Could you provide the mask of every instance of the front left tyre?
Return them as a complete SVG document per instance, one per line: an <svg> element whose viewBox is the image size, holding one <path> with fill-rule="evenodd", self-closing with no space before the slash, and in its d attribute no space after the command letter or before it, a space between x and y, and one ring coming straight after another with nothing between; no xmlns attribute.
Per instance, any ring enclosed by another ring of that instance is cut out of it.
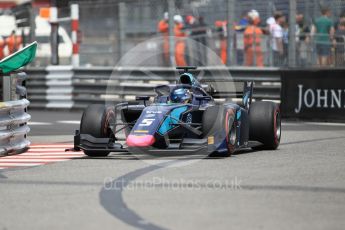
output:
<svg viewBox="0 0 345 230"><path fill-rule="evenodd" d="M96 138L110 138L113 134L111 127L112 124L115 123L115 113L113 109L102 104L92 104L85 109L81 119L80 128L80 134L88 134ZM109 155L110 151L84 151L85 154L91 157L104 157Z"/></svg>
<svg viewBox="0 0 345 230"><path fill-rule="evenodd" d="M237 133L235 117L235 109L231 108L224 108L224 106L218 105L208 107L205 111L203 115L203 131L204 137L214 136L217 133L224 131L224 138L226 142L227 147L227 151L223 151L221 152L217 151L210 154L210 157L230 157L236 150L237 137Z"/></svg>

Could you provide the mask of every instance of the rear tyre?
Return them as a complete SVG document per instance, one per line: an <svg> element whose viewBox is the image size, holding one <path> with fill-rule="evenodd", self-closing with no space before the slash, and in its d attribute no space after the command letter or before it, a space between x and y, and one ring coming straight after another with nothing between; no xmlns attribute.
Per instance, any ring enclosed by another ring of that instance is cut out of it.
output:
<svg viewBox="0 0 345 230"><path fill-rule="evenodd" d="M279 106L272 102L257 101L259 102L252 103L250 109L249 113L250 133L250 140L257 141L263 144L263 145L252 148L254 149L273 150L277 149L280 143L281 135L281 116Z"/></svg>
<svg viewBox="0 0 345 230"><path fill-rule="evenodd" d="M227 150L229 151L223 152L215 152L210 154L210 157L229 157L235 152L237 139L236 127L235 118L235 112L232 108L227 110L222 106L216 105L206 109L203 116L203 132L204 138L214 135L215 133L225 129L225 134L226 134L225 138L227 145Z"/></svg>
<svg viewBox="0 0 345 230"><path fill-rule="evenodd" d="M80 134L88 134L96 138L110 138L113 134L111 128L111 124L115 122L115 113L113 109L104 105L100 104L94 104L87 107L84 112L82 116L80 127ZM90 151L84 151L85 154L91 157L104 157L109 155L109 151L100 152Z"/></svg>

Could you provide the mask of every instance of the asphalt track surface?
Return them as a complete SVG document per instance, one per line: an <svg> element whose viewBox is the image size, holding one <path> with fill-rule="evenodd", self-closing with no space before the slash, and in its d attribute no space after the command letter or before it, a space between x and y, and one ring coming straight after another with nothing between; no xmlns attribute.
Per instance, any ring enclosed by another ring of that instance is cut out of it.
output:
<svg viewBox="0 0 345 230"><path fill-rule="evenodd" d="M93 159L81 156L76 158L35 167L16 167L0 170L0 229L142 229L146 230L177 229L345 229L345 124L310 123L285 121L282 128L283 134L280 148L276 151L242 151L229 158L217 159L201 159L180 167L185 160L176 158L148 163L129 154L115 154L103 159ZM77 122L80 118L80 112L55 112L29 111L33 116L31 139L34 145L41 146L54 144L65 146L71 142L74 129L78 128Z"/></svg>

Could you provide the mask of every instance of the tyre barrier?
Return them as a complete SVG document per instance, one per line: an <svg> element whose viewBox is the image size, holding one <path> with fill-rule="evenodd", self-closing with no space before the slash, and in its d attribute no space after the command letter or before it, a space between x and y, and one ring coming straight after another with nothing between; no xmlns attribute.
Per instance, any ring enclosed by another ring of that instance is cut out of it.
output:
<svg viewBox="0 0 345 230"><path fill-rule="evenodd" d="M26 73L22 71L24 67L31 63L35 58L37 47L37 42L34 42L0 60L0 118L0 156L4 156L23 152L29 147L30 143L27 139L27 134L31 131L27 124L31 117L27 112L27 108L30 103L27 99L26 81L28 77Z"/></svg>
<svg viewBox="0 0 345 230"><path fill-rule="evenodd" d="M27 92L25 85L25 81L27 80L28 76L23 72L12 72L1 77L2 91L1 95L4 102L0 102L0 156L20 153L27 149L31 142L26 139L27 134L31 131L27 124L31 117L27 112L27 108L30 103L26 98Z"/></svg>
<svg viewBox="0 0 345 230"><path fill-rule="evenodd" d="M30 132L30 128L27 126L27 122L32 118L26 111L30 103L27 99L22 99L20 100L14 101L0 102L0 156L19 153L25 150L30 145L30 141L26 139L27 134Z"/></svg>
<svg viewBox="0 0 345 230"><path fill-rule="evenodd" d="M158 84L175 82L178 78L178 71L173 68L150 67L130 68L93 67L89 68L73 68L70 66L56 66L58 67L36 68L26 69L30 77L27 82L28 97L30 98L30 108L69 109L83 109L92 103L103 103L107 101L119 102L125 99L133 98L137 95L141 95L154 96L153 89ZM217 78L228 77L230 72L233 81L254 81L255 85L254 98L258 100L269 100L280 101L280 73L278 68L235 68L203 67L197 70L202 73L204 81L214 80L214 72L218 72ZM109 86L112 88L111 92L106 92Z"/></svg>

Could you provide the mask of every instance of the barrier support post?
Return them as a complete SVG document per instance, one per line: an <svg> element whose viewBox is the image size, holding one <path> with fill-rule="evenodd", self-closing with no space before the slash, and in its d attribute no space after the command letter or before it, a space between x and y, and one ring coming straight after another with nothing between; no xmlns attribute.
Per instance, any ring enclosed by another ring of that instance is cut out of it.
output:
<svg viewBox="0 0 345 230"><path fill-rule="evenodd" d="M289 3L289 41L288 60L288 66L291 67L295 67L296 65L296 21L297 5L296 0L290 0Z"/></svg>
<svg viewBox="0 0 345 230"><path fill-rule="evenodd" d="M171 67L176 65L175 56L175 43L174 26L175 26L173 16L174 18L175 10L175 4L174 0L168 0L168 9L169 23L168 21L169 27L169 54Z"/></svg>
<svg viewBox="0 0 345 230"><path fill-rule="evenodd" d="M227 3L227 59L226 63L228 66L232 65L236 65L236 51L234 50L233 49L234 29L233 28L235 16L235 0L228 0Z"/></svg>
<svg viewBox="0 0 345 230"><path fill-rule="evenodd" d="M72 52L72 66L74 67L78 67L80 62L79 53L79 43L78 39L79 23L79 5L77 4L71 4L71 20L72 18L71 26L72 32L71 36L73 45Z"/></svg>
<svg viewBox="0 0 345 230"><path fill-rule="evenodd" d="M59 49L58 51L59 43L59 37L58 33L59 27L58 19L58 15L57 0L51 0L50 16L51 32L51 64L54 65L59 65Z"/></svg>

